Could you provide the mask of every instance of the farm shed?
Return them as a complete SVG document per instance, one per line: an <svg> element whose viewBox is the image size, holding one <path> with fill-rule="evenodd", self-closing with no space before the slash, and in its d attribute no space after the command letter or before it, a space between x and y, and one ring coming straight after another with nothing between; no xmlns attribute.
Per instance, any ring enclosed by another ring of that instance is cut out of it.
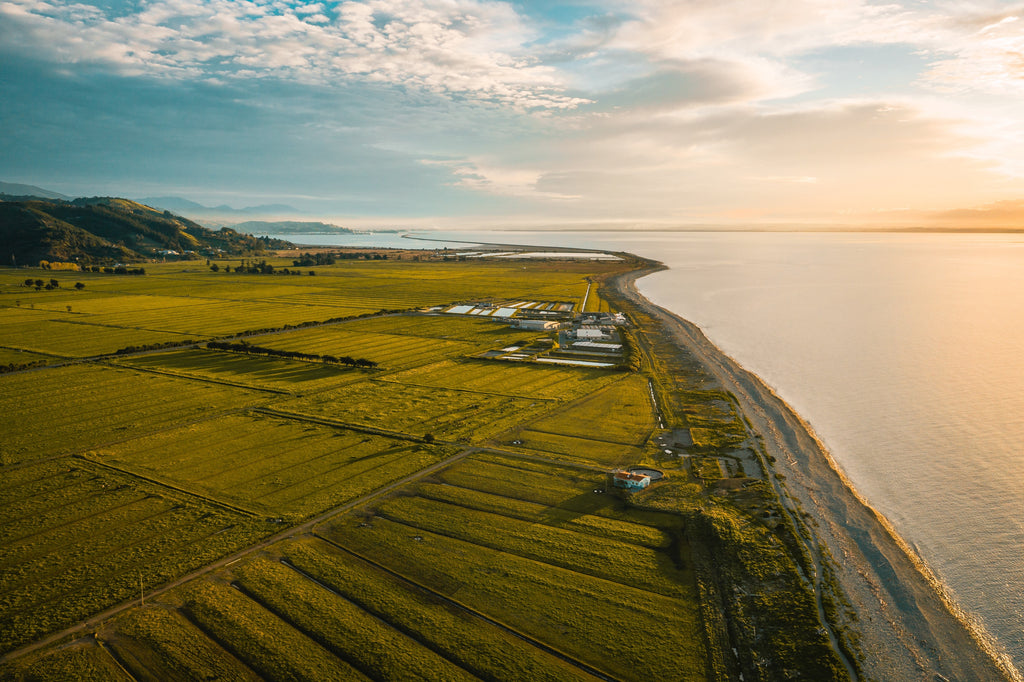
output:
<svg viewBox="0 0 1024 682"><path fill-rule="evenodd" d="M652 478L648 475L621 470L616 470L612 472L612 482L615 487L623 488L627 490L636 491L642 490L649 486Z"/></svg>

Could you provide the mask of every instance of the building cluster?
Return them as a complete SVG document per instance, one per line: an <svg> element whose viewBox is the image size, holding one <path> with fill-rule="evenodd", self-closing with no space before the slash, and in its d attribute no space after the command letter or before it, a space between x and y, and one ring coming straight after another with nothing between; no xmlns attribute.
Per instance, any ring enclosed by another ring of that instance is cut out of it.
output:
<svg viewBox="0 0 1024 682"><path fill-rule="evenodd" d="M574 304L567 302L510 301L496 304L492 302L454 305L437 311L449 314L468 315L500 321L515 329L537 332L549 332L554 335L548 339L536 339L530 342L484 353L482 357L493 359L534 362L574 366L609 368L621 365L625 358L626 351L620 329L628 324L622 313L598 312L579 313L574 311Z"/></svg>

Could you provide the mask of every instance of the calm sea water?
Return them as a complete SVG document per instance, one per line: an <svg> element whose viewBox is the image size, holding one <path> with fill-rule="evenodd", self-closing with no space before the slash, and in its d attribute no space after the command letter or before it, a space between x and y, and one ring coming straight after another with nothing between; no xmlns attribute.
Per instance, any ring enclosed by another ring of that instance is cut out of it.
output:
<svg viewBox="0 0 1024 682"><path fill-rule="evenodd" d="M663 261L671 269L640 280L639 288L649 299L698 324L715 344L765 380L809 422L857 488L919 552L965 610L977 617L1019 669L1024 669L1024 235L949 235L777 233L562 233L510 232L437 234L455 239L626 250Z"/></svg>

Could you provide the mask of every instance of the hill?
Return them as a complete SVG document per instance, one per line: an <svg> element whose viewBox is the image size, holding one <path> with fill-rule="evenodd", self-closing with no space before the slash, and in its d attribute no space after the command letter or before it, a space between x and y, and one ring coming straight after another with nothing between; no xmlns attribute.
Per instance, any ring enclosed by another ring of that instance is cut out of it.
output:
<svg viewBox="0 0 1024 682"><path fill-rule="evenodd" d="M10 200L31 198L58 199L67 200L71 198L56 192L31 185L16 183L0 182L0 199Z"/></svg>
<svg viewBox="0 0 1024 682"><path fill-rule="evenodd" d="M233 225L233 228L241 232L256 234L353 234L354 230L321 222L279 221L247 221Z"/></svg>
<svg viewBox="0 0 1024 682"><path fill-rule="evenodd" d="M250 206L238 209L224 204L211 207L180 197L171 196L149 197L140 200L143 204L173 211L181 214L203 218L236 219L243 216L269 216L292 215L300 213L298 209L286 204L269 204L254 206Z"/></svg>
<svg viewBox="0 0 1024 682"><path fill-rule="evenodd" d="M230 228L213 231L182 217L125 199L104 197L80 199L70 201L39 199L0 202L0 263L33 264L41 260L97 263L137 261L155 257L171 256L194 257L216 254L235 255L261 253L269 248L288 248L290 243L240 233Z"/></svg>

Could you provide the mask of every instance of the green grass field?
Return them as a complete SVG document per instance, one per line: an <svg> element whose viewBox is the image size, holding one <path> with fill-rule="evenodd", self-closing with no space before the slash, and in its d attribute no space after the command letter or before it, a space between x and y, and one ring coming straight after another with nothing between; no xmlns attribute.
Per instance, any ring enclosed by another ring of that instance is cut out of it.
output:
<svg viewBox="0 0 1024 682"><path fill-rule="evenodd" d="M5 436L0 446L0 461L7 464L83 451L110 442L118 442L195 421L207 419L216 414L263 402L266 395L244 389L96 365L84 364L0 376L0 430Z"/></svg>
<svg viewBox="0 0 1024 682"><path fill-rule="evenodd" d="M580 308L589 278L627 267L622 263L429 260L344 260L295 275L245 275L209 268L205 261L146 263L146 275L128 276L0 268L0 364L50 357L62 365L0 376L0 679L458 680L737 679L736 649L779 679L793 671L811 680L831 666L827 641L818 632L812 592L796 570L794 538L745 510L771 507L770 489L749 487L746 508L677 465L649 491L627 496L609 488L608 469L651 457L655 422L649 378L669 428L689 427L708 462L747 436L730 396L709 387L676 353L644 360L648 374L503 362L472 357L486 350L533 343L543 335L468 316L394 312L460 302L557 301ZM127 347L231 337L255 330L246 340L254 346L373 360L379 368L361 369L190 347L94 358ZM39 652L11 651L119 604L125 608ZM61 288L38 292L22 285L26 278L60 279ZM611 310L611 303L595 285L586 309ZM199 568L199 576L177 586L172 581Z"/></svg>
<svg viewBox="0 0 1024 682"><path fill-rule="evenodd" d="M0 485L0 649L27 642L52 629L66 626L120 600L137 596L140 584L155 586L226 553L249 544L270 531L268 524L141 481L77 460L39 463L10 472Z"/></svg>
<svg viewBox="0 0 1024 682"><path fill-rule="evenodd" d="M265 415L232 414L176 430L159 433L88 453L97 461L259 513L301 518L339 505L432 464L454 453L442 447L408 442Z"/></svg>
<svg viewBox="0 0 1024 682"><path fill-rule="evenodd" d="M336 423L383 429L419 437L431 434L438 439L467 442L481 442L551 408L547 401L439 388L427 388L382 381L366 381L290 401L277 403L276 407L280 412L324 418Z"/></svg>
<svg viewBox="0 0 1024 682"><path fill-rule="evenodd" d="M539 399L564 400L580 397L622 378L621 374L605 370L581 368L564 368L486 360L472 359L457 361L444 361L391 375L387 379L405 384L434 388L456 388L462 390Z"/></svg>
<svg viewBox="0 0 1024 682"><path fill-rule="evenodd" d="M354 323L284 333L261 338L261 344L270 348L319 354L371 359L379 364L381 369L386 371L417 366L471 353L479 349L480 345L468 340L412 335L353 331Z"/></svg>
<svg viewBox="0 0 1024 682"><path fill-rule="evenodd" d="M703 674L703 650L696 599L669 598L637 587L610 581L519 555L510 549L498 550L399 523L378 516L367 522L355 517L332 525L328 537L441 593L544 642L557 642L558 648L583 661L625 679L700 679ZM566 561L574 558L571 546L564 551Z"/></svg>
<svg viewBox="0 0 1024 682"><path fill-rule="evenodd" d="M135 356L118 362L127 367L151 370L157 372L257 388L262 388L301 394L352 382L363 381L370 374L365 371L343 366L277 358L251 356L246 354L198 349L181 350Z"/></svg>

